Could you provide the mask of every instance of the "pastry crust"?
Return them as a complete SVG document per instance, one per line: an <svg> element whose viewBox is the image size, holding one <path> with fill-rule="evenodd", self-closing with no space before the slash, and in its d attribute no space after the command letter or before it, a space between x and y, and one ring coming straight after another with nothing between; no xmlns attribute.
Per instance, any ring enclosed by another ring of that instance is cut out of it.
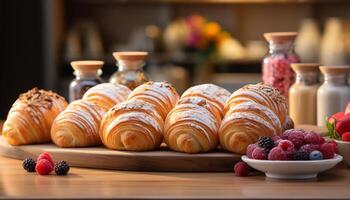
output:
<svg viewBox="0 0 350 200"><path fill-rule="evenodd" d="M99 132L100 123L105 112L104 109L94 104L84 100L77 100L70 103L64 111L58 115L53 124L51 130L51 136L52 140L57 146L62 147L84 147L95 146L101 144L101 141L99 136Z"/></svg>
<svg viewBox="0 0 350 200"><path fill-rule="evenodd" d="M46 143L51 141L50 132L51 126L54 120L58 114L66 108L67 104L66 100L62 97L55 93L50 91L41 90L34 88L25 93L20 95L19 97L12 106L9 112L6 120L4 124L2 134L6 139L9 144L14 145L19 145L41 143Z"/></svg>
<svg viewBox="0 0 350 200"><path fill-rule="evenodd" d="M219 132L221 147L232 152L244 154L248 145L257 141L260 136L271 136L281 134L283 130L283 127L287 118L287 103L284 97L275 88L261 84L257 84L255 85L248 85L234 92L227 101L225 107L226 114L221 124Z"/></svg>

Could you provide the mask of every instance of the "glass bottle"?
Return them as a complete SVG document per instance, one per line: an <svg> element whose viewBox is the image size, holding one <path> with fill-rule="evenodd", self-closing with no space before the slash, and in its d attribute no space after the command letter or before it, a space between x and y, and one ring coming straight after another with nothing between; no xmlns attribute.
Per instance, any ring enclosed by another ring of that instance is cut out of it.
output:
<svg viewBox="0 0 350 200"><path fill-rule="evenodd" d="M289 91L289 114L295 124L309 124L316 125L316 114L317 90L319 86L318 81L318 70L319 64L315 63L304 63L296 64L290 64L296 75L296 81L291 87Z"/></svg>
<svg viewBox="0 0 350 200"><path fill-rule="evenodd" d="M104 82L102 78L100 77L102 73L101 69L104 63L103 61L94 61L90 60L92 61L75 61L71 62L71 65L74 70L74 74L76 78L72 80L69 86L69 101L71 102L78 99L81 99L85 92L92 87L99 84Z"/></svg>
<svg viewBox="0 0 350 200"><path fill-rule="evenodd" d="M348 102L350 101L350 87L347 80L350 70L350 66L321 66L320 70L324 76L324 82L319 88L317 92L317 126L325 126L326 119L332 115L337 112L344 111Z"/></svg>
<svg viewBox="0 0 350 200"><path fill-rule="evenodd" d="M132 90L138 86L144 83L149 81L149 77L147 73L143 70L143 67L145 63L144 60L148 53L146 52L114 52L113 55L117 61L117 63L118 71L113 74L110 79L110 82L116 84L121 84L126 86Z"/></svg>
<svg viewBox="0 0 350 200"><path fill-rule="evenodd" d="M289 87L294 83L295 75L290 65L292 63L299 63L300 59L298 55L294 52L294 48L293 43L295 38L297 34L294 32L276 32L274 33L265 33L264 36L269 43L269 54L264 58L263 63L262 74L263 72L262 78L264 83L272 86L276 88L286 97L288 97Z"/></svg>

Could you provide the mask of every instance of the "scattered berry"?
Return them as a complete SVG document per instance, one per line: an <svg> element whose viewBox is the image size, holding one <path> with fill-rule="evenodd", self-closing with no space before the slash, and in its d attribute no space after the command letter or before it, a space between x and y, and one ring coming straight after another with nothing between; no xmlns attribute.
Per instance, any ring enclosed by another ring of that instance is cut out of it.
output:
<svg viewBox="0 0 350 200"><path fill-rule="evenodd" d="M26 158L25 161L24 159L22 165L24 169L28 172L35 172L36 162L34 159L30 158Z"/></svg>
<svg viewBox="0 0 350 200"><path fill-rule="evenodd" d="M324 159L330 159L334 157L335 151L334 144L327 142L329 143L325 143L320 146L320 151L322 152Z"/></svg>
<svg viewBox="0 0 350 200"><path fill-rule="evenodd" d="M258 145L256 144L249 144L246 150L246 154L248 158L253 158L252 155L253 152L256 147L257 149Z"/></svg>
<svg viewBox="0 0 350 200"><path fill-rule="evenodd" d="M286 151L285 151L280 147L275 147L273 148L272 148L268 155L268 160L288 160L288 155Z"/></svg>
<svg viewBox="0 0 350 200"><path fill-rule="evenodd" d="M40 154L38 158L37 157L37 162L38 162L43 159L47 160L51 163L52 167L54 166L54 162L51 156L48 152L43 152L45 153Z"/></svg>
<svg viewBox="0 0 350 200"><path fill-rule="evenodd" d="M311 131L307 133L304 138L306 143L309 144L318 144L316 145L320 144L320 138L319 134L318 134L313 131Z"/></svg>
<svg viewBox="0 0 350 200"><path fill-rule="evenodd" d="M38 160L38 161L36 165L36 172L41 175L45 175L50 174L53 169L53 165L51 164L49 160L45 159L42 159Z"/></svg>
<svg viewBox="0 0 350 200"><path fill-rule="evenodd" d="M236 163L234 167L234 171L237 176L247 176L249 172L249 167L246 163L241 161L241 162Z"/></svg>
<svg viewBox="0 0 350 200"><path fill-rule="evenodd" d="M320 146L315 144L306 144L302 146L298 149L301 151L303 151L309 154L313 151L318 150L319 150Z"/></svg>
<svg viewBox="0 0 350 200"><path fill-rule="evenodd" d="M266 149L259 147L258 147L254 149L252 153L252 158L255 159L262 160L266 160L267 156L267 152Z"/></svg>
<svg viewBox="0 0 350 200"><path fill-rule="evenodd" d="M312 151L309 156L309 159L312 160L322 160L323 159L323 155L320 151L316 150L314 151Z"/></svg>
<svg viewBox="0 0 350 200"><path fill-rule="evenodd" d="M70 168L67 162L65 161L61 161L57 163L56 164L54 168L56 174L59 175L66 175L68 172Z"/></svg>
<svg viewBox="0 0 350 200"><path fill-rule="evenodd" d="M347 133L342 134L342 141L350 142L350 132L345 132Z"/></svg>
<svg viewBox="0 0 350 200"><path fill-rule="evenodd" d="M293 154L293 160L309 160L309 153L308 153L304 151L299 150L297 151Z"/></svg>
<svg viewBox="0 0 350 200"><path fill-rule="evenodd" d="M258 145L261 147L269 150L273 148L274 146L274 142L270 137L262 136L261 136L258 141Z"/></svg>

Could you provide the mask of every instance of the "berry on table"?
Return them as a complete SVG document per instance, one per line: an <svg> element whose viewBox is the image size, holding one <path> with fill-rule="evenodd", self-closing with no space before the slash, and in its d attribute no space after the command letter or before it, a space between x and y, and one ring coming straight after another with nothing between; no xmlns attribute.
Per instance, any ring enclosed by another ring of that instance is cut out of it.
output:
<svg viewBox="0 0 350 200"><path fill-rule="evenodd" d="M42 159L38 160L38 161L36 165L36 172L41 175L45 175L50 174L53 169L53 165L51 164L49 160L45 159Z"/></svg>
<svg viewBox="0 0 350 200"><path fill-rule="evenodd" d="M258 145L256 144L249 144L246 150L246 154L248 158L253 158L252 155L253 152L256 147L257 149Z"/></svg>
<svg viewBox="0 0 350 200"><path fill-rule="evenodd" d="M47 160L51 163L52 167L54 166L54 162L51 155L47 152L43 152L45 153L40 154L37 159L37 163L38 162L43 159L46 160Z"/></svg>
<svg viewBox="0 0 350 200"><path fill-rule="evenodd" d="M293 155L293 160L309 160L309 153L306 152L301 150L296 151Z"/></svg>
<svg viewBox="0 0 350 200"><path fill-rule="evenodd" d="M249 167L246 163L241 161L241 162L236 163L234 167L234 171L237 176L247 176L249 172Z"/></svg>
<svg viewBox="0 0 350 200"><path fill-rule="evenodd" d="M23 160L22 167L28 172L35 172L36 162L34 159L30 158L27 158Z"/></svg>
<svg viewBox="0 0 350 200"><path fill-rule="evenodd" d="M323 159L323 155L320 151L316 150L314 151L312 151L309 156L309 159L312 160L322 160Z"/></svg>
<svg viewBox="0 0 350 200"><path fill-rule="evenodd" d="M66 161L61 161L57 163L56 164L54 169L56 174L59 175L66 175L68 172L70 168L70 167Z"/></svg>
<svg viewBox="0 0 350 200"><path fill-rule="evenodd" d="M273 148L274 146L274 140L272 138L264 136L261 136L260 138L259 136L258 145L261 147L269 150Z"/></svg>
<svg viewBox="0 0 350 200"><path fill-rule="evenodd" d="M280 147L276 147L272 148L268 155L268 160L288 160L288 153L285 151Z"/></svg>
<svg viewBox="0 0 350 200"><path fill-rule="evenodd" d="M333 158L335 153L335 149L334 144L333 144L329 142L327 143L325 143L320 146L320 151L322 152L324 159L329 159Z"/></svg>
<svg viewBox="0 0 350 200"><path fill-rule="evenodd" d="M252 153L252 158L255 159L262 160L266 160L267 156L267 152L266 149L259 147L258 147L254 149Z"/></svg>
<svg viewBox="0 0 350 200"><path fill-rule="evenodd" d="M350 142L350 132L345 132L347 133L342 134L342 141L349 142Z"/></svg>

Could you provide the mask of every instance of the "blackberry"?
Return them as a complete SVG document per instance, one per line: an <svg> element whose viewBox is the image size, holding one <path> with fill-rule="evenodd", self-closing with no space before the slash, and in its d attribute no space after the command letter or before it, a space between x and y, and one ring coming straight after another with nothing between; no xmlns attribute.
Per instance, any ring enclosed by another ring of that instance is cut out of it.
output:
<svg viewBox="0 0 350 200"><path fill-rule="evenodd" d="M22 167L28 172L35 172L36 162L34 159L30 158L27 158L23 160Z"/></svg>
<svg viewBox="0 0 350 200"><path fill-rule="evenodd" d="M296 151L293 155L293 160L309 160L309 154L307 152L298 150L299 151Z"/></svg>
<svg viewBox="0 0 350 200"><path fill-rule="evenodd" d="M55 168L54 169L56 174L59 175L66 175L68 172L70 168L67 162L65 161L61 161L55 164Z"/></svg>
<svg viewBox="0 0 350 200"><path fill-rule="evenodd" d="M260 138L259 136L258 145L263 148L264 148L268 151L272 149L274 146L274 141L270 138L265 136L261 136Z"/></svg>

